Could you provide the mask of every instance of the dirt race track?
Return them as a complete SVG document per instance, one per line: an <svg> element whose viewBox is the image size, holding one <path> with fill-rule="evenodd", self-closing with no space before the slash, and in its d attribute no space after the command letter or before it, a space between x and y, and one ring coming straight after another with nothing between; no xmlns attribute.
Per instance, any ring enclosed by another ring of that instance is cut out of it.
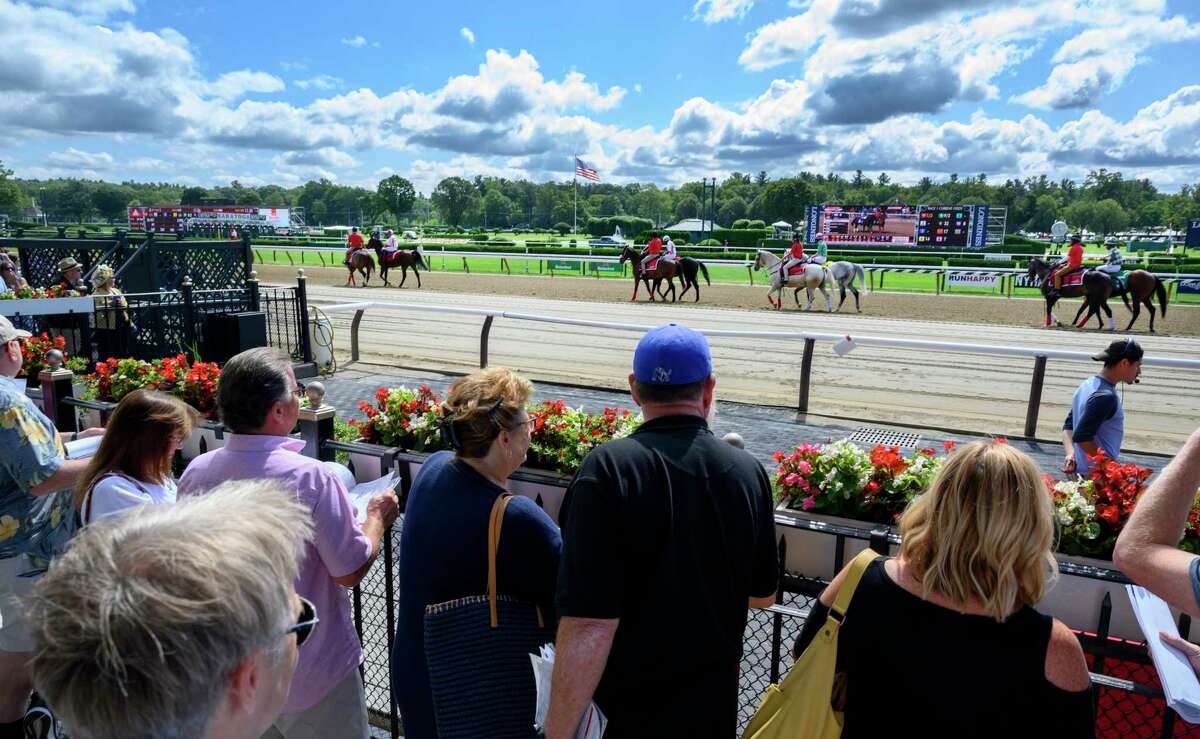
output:
<svg viewBox="0 0 1200 739"><path fill-rule="evenodd" d="M498 309L571 318L647 324L675 321L706 329L822 332L1095 352L1113 338L1108 332L1041 328L1041 300L883 293L864 294L862 315L848 306L839 314L768 310L763 286L704 285L700 304L666 304L629 303L633 280L423 273L423 289L417 290L411 274L407 288L345 288L345 271L308 268L309 295L312 305L366 301ZM1014 436L1022 434L1033 359L863 346L839 359L827 344L818 344L814 360L811 412L848 419L964 430ZM523 371L536 380L616 388L624 384L637 335L633 332L498 319L490 334L490 361ZM477 366L482 318L417 310L373 309L365 313L360 332L363 362L460 373ZM1141 384L1125 388L1126 449L1173 453L1200 420L1200 370L1146 367ZM796 404L802 341L719 337L712 342L720 399L788 406ZM1157 334L1147 334L1144 313L1137 336L1150 355L1200 359L1200 307L1172 305ZM1095 362L1049 361L1037 436L1056 441L1075 386L1097 368ZM350 313L332 315L335 353L340 364L349 361ZM261 266L263 282L294 285L294 268ZM1129 312L1120 303L1112 307L1120 329L1128 320ZM1069 301L1059 315L1069 321L1080 302Z"/></svg>

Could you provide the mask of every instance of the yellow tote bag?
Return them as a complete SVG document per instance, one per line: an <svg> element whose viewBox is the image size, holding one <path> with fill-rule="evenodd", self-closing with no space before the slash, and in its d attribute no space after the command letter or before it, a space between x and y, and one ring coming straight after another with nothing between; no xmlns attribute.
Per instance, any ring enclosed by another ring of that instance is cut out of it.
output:
<svg viewBox="0 0 1200 739"><path fill-rule="evenodd" d="M838 631L855 590L866 568L880 555L869 548L855 557L825 623L781 683L769 685L760 706L742 735L743 739L838 739L843 728L843 714L831 706L836 667Z"/></svg>

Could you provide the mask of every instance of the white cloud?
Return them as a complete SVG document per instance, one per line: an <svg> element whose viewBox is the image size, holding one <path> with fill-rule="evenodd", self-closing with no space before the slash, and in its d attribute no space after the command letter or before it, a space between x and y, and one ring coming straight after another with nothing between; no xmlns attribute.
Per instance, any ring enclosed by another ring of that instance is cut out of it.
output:
<svg viewBox="0 0 1200 739"><path fill-rule="evenodd" d="M233 100L251 93L271 93L283 91L286 86L282 79L266 73L248 70L241 70L221 75L217 80L208 84L206 91L212 96L222 100Z"/></svg>
<svg viewBox="0 0 1200 739"><path fill-rule="evenodd" d="M340 40L342 44L353 47L358 48L366 46L368 43L367 39L360 35L358 35L351 37L344 37Z"/></svg>
<svg viewBox="0 0 1200 739"><path fill-rule="evenodd" d="M475 35L472 30L468 27L462 27L459 32L462 38L466 40L469 45L474 45L476 40Z"/></svg>
<svg viewBox="0 0 1200 739"><path fill-rule="evenodd" d="M1025 93L1011 98L1014 102L1020 102L1035 108L1052 109L1087 108L1096 106L1103 97L1117 89L1138 61L1132 52L1115 52L1104 56L1089 57L1079 61L1061 64L1054 67L1046 83Z"/></svg>
<svg viewBox="0 0 1200 739"><path fill-rule="evenodd" d="M633 86L634 91L639 94L643 93L642 92L642 85L639 83L635 83Z"/></svg>
<svg viewBox="0 0 1200 739"><path fill-rule="evenodd" d="M54 167L70 169L109 170L114 162L114 158L106 152L86 152L69 146L65 151L53 152L46 156L46 162Z"/></svg>
<svg viewBox="0 0 1200 739"><path fill-rule="evenodd" d="M280 67L286 71L302 71L308 69L308 65L303 62L294 62L284 61L280 63Z"/></svg>
<svg viewBox="0 0 1200 739"><path fill-rule="evenodd" d="M323 74L307 79L293 81L296 87L306 90L311 89L327 91L332 90L339 89L345 86L345 80L331 75Z"/></svg>
<svg viewBox="0 0 1200 739"><path fill-rule="evenodd" d="M754 5L754 0L697 0L692 10L692 18L701 20L708 25L732 19L742 19Z"/></svg>
<svg viewBox="0 0 1200 739"><path fill-rule="evenodd" d="M34 0L34 4L52 7L71 12L89 20L102 21L114 15L135 13L136 7L133 0Z"/></svg>

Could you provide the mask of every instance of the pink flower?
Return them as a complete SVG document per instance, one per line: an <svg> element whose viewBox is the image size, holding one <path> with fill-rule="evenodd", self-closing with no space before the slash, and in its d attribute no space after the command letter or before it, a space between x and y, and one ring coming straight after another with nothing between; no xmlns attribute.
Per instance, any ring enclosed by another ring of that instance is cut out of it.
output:
<svg viewBox="0 0 1200 739"><path fill-rule="evenodd" d="M811 473L812 469L811 464L807 461L801 460L797 465L797 470L802 474L806 475Z"/></svg>
<svg viewBox="0 0 1200 739"><path fill-rule="evenodd" d="M797 473L789 473L784 479L784 484L788 486L797 486L802 479Z"/></svg>
<svg viewBox="0 0 1200 739"><path fill-rule="evenodd" d="M815 497L810 495L802 500L802 510L809 510L815 507L816 505Z"/></svg>

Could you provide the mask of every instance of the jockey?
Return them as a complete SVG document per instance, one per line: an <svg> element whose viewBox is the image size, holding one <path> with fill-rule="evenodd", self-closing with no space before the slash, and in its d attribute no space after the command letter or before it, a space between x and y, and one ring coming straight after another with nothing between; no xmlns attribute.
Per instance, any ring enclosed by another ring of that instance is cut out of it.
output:
<svg viewBox="0 0 1200 739"><path fill-rule="evenodd" d="M386 240L382 250L382 254L389 258L399 250L399 244L398 240L395 236L392 229L389 228L385 230Z"/></svg>
<svg viewBox="0 0 1200 739"><path fill-rule="evenodd" d="M673 262L673 263L678 262L678 257L675 244L669 235L665 237L663 259Z"/></svg>
<svg viewBox="0 0 1200 739"><path fill-rule="evenodd" d="M652 236L647 245L640 264L641 269L646 270L648 265L651 261L655 260L661 255L663 248L663 243L656 232L652 232Z"/></svg>
<svg viewBox="0 0 1200 739"><path fill-rule="evenodd" d="M1110 244L1110 248L1104 264L1096 268L1097 270L1107 274L1111 277L1114 277L1123 270L1123 255L1119 246L1115 244Z"/></svg>
<svg viewBox="0 0 1200 739"><path fill-rule="evenodd" d="M817 247L817 252L814 256L809 257L807 261L814 264L824 264L827 260L827 244L824 240L818 242Z"/></svg>
<svg viewBox="0 0 1200 739"><path fill-rule="evenodd" d="M780 272L779 271L781 284L787 284L788 280L789 271L792 266L806 263L803 244L797 236L793 241L789 250L781 261Z"/></svg>
<svg viewBox="0 0 1200 739"><path fill-rule="evenodd" d="M344 263L349 264L355 251L362 248L364 244L363 238L356 227L352 227L352 230L347 239L347 250L346 248Z"/></svg>
<svg viewBox="0 0 1200 739"><path fill-rule="evenodd" d="M1079 270L1082 266L1084 251L1082 244L1079 237L1074 237L1068 250L1065 262L1059 265L1055 270L1052 276L1053 284L1053 288L1055 292L1061 291L1063 279L1069 274Z"/></svg>

